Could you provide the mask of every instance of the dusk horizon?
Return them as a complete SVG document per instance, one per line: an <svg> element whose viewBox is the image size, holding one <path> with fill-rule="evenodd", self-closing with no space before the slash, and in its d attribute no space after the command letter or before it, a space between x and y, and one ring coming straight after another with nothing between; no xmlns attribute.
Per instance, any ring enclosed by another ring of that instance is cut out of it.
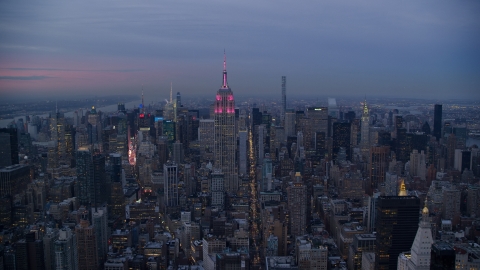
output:
<svg viewBox="0 0 480 270"><path fill-rule="evenodd" d="M344 2L310 3L299 5L287 2L265 3L226 3L214 2L205 4L169 2L143 4L130 2L96 3L92 6L84 3L33 3L1 2L0 7L0 34L3 38L0 44L0 93L5 100L25 96L36 97L84 95L140 94L143 85L146 96L168 94L172 82L174 92L180 92L186 96L213 95L220 85L224 50L226 54L230 83L236 95L255 96L279 96L281 76L288 76L288 96L374 96L391 97L480 99L480 54L477 49L480 45L480 21L475 15L480 13L480 4L473 1L458 4L444 1L431 5L416 2L394 3L371 1L362 5Z"/></svg>

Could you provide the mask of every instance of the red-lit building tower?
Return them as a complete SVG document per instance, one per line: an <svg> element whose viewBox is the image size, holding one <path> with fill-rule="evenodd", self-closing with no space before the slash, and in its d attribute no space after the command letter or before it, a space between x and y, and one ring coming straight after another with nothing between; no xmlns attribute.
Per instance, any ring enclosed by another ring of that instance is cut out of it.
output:
<svg viewBox="0 0 480 270"><path fill-rule="evenodd" d="M236 192L238 189L238 179L236 163L236 143L235 120L235 104L233 94L227 82L226 59L224 55L223 83L221 87L217 92L214 107L215 122L214 155L214 166L223 172L225 181L225 190L228 192Z"/></svg>

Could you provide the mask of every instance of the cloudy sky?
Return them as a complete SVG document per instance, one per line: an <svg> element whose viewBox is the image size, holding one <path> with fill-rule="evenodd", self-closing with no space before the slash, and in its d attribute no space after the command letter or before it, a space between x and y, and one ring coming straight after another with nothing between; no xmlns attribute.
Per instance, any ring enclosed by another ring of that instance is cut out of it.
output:
<svg viewBox="0 0 480 270"><path fill-rule="evenodd" d="M287 75L287 95L292 98L296 95L317 97L330 96L380 96L448 98L480 98L480 1L353 1L349 0L329 1L169 1L163 0L141 1L0 1L0 95L4 98L50 96L57 95L61 97L89 95L140 94L142 88L155 101L168 97L171 81L175 92L180 91L182 96L215 95L216 90L221 86L224 50L226 49L229 84L236 96L265 96L280 97L281 75Z"/></svg>

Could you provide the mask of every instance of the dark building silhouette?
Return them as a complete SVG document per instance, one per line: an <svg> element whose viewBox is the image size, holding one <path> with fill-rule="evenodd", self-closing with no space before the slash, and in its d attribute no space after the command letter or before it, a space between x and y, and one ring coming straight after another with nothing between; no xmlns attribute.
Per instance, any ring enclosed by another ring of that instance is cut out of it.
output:
<svg viewBox="0 0 480 270"><path fill-rule="evenodd" d="M386 131L380 131L378 134L378 144L381 146L390 146L391 144L391 133Z"/></svg>
<svg viewBox="0 0 480 270"><path fill-rule="evenodd" d="M0 128L0 168L3 167L13 165L19 163L18 152L18 140L17 129L11 128Z"/></svg>
<svg viewBox="0 0 480 270"><path fill-rule="evenodd" d="M456 256L454 248L450 244L440 241L438 241L432 245L431 252L431 264L430 269L435 270L446 270L455 269L455 256Z"/></svg>
<svg viewBox="0 0 480 270"><path fill-rule="evenodd" d="M442 105L440 104L435 104L434 107L434 124L433 135L438 141L441 137L442 121Z"/></svg>
<svg viewBox="0 0 480 270"><path fill-rule="evenodd" d="M380 184L385 182L385 174L388 169L388 161L390 149L389 146L372 146L370 149L370 155L368 164L370 180L369 184L367 184L366 189L367 194L373 194L373 191L377 189Z"/></svg>
<svg viewBox="0 0 480 270"><path fill-rule="evenodd" d="M462 159L461 160L461 167L460 169L462 173L466 169L470 170L471 166L471 156L472 152L470 151L465 150L461 152Z"/></svg>
<svg viewBox="0 0 480 270"><path fill-rule="evenodd" d="M345 148L347 157L345 158L350 161L350 146L351 128L351 124L347 122L343 123L338 122L333 124L333 160L337 160L336 159L341 146Z"/></svg>
<svg viewBox="0 0 480 270"><path fill-rule="evenodd" d="M409 132L407 135L407 130L404 128L398 128L397 131L397 135L395 148L396 152L396 159L403 162L407 162L409 160L409 156L411 152L410 142L409 140L412 136Z"/></svg>
<svg viewBox="0 0 480 270"><path fill-rule="evenodd" d="M431 134L431 130L430 126L426 120L422 126L422 133L423 131L426 135L430 135Z"/></svg>
<svg viewBox="0 0 480 270"><path fill-rule="evenodd" d="M259 108L253 108L252 111L252 125L254 126L262 124L262 114L259 110Z"/></svg>
<svg viewBox="0 0 480 270"><path fill-rule="evenodd" d="M14 196L22 191L26 190L27 186L31 179L30 176L30 167L26 165L18 164L10 166L0 169L0 197L7 196Z"/></svg>
<svg viewBox="0 0 480 270"><path fill-rule="evenodd" d="M355 112L353 111L348 111L348 112L344 114L344 119L348 121L349 122L353 122L356 116Z"/></svg>
<svg viewBox="0 0 480 270"><path fill-rule="evenodd" d="M80 204L84 205L99 206L103 204L107 201L105 163L105 156L97 153L93 154L87 149L81 149L76 152L77 184L78 196Z"/></svg>
<svg viewBox="0 0 480 270"><path fill-rule="evenodd" d="M420 202L419 198L414 196L380 196L377 201L377 205L376 209L377 213L376 228L377 227L375 257L375 269L396 269L397 265L398 255L402 252L411 248L417 232L419 220Z"/></svg>

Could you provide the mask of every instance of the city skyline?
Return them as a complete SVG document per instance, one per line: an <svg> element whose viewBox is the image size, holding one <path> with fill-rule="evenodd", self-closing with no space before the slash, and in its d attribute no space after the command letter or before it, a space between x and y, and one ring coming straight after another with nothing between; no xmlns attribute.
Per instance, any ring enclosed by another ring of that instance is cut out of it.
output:
<svg viewBox="0 0 480 270"><path fill-rule="evenodd" d="M146 96L158 96L158 101L168 97L171 81L175 91L187 96L209 96L221 83L218 76L221 53L225 48L229 61L229 69L233 75L230 79L237 96L280 96L280 76L288 76L287 99L295 95L312 96L364 96L431 98L479 98L480 81L476 76L480 71L479 37L480 21L474 16L480 12L480 4L473 1L459 4L444 1L431 5L417 2L393 3L371 1L360 4L342 2L322 3L311 2L301 5L286 2L272 3L171 3L139 3L119 2L113 7L107 3L28 3L4 2L0 4L0 33L3 37L0 48L0 94L4 100L24 96L33 97L127 94L140 93L142 85Z"/></svg>

